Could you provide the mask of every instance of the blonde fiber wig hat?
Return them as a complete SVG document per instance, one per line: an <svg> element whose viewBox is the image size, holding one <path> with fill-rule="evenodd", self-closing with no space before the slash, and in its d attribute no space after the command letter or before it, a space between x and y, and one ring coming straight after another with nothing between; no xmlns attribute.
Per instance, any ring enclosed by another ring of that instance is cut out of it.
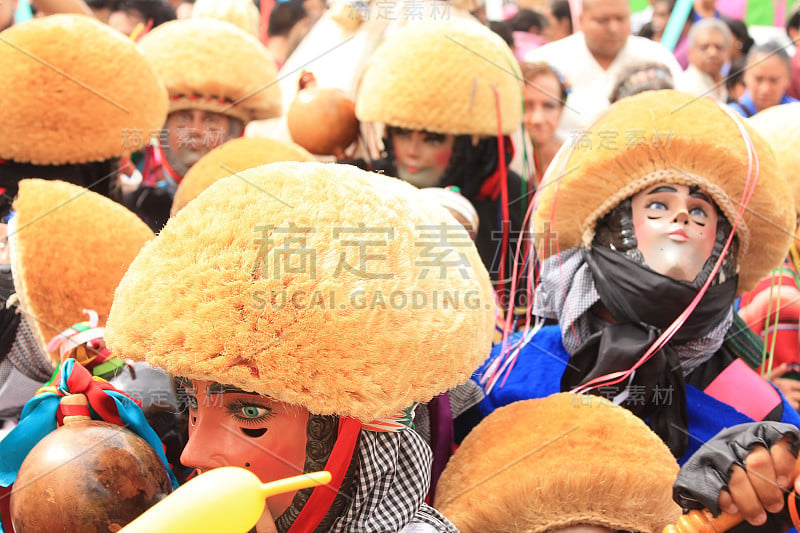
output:
<svg viewBox="0 0 800 533"><path fill-rule="evenodd" d="M464 19L454 19L447 21L431 21L412 24L396 32L374 52L366 71L357 95L356 114L359 120L377 122L396 127L458 135L470 134L496 136L500 130L506 135L518 130L522 117L522 78L518 64L506 43L496 34L478 22Z"/></svg>
<svg viewBox="0 0 800 533"><path fill-rule="evenodd" d="M770 144L778 162L781 173L789 185L796 212L800 212L800 152L798 148L800 144L800 130L797 126L800 122L800 103L795 102L788 104L770 107L751 117L750 121L753 126ZM795 230L795 247L800 248L800 227Z"/></svg>
<svg viewBox="0 0 800 533"><path fill-rule="evenodd" d="M561 393L542 399L519 401L498 409L486 418L467 436L446 467L437 486L435 506L463 532L543 533L570 526L591 525L618 530L658 533L680 516L681 510L672 500L672 486L680 468L662 440L631 412L600 397Z"/></svg>
<svg viewBox="0 0 800 533"><path fill-rule="evenodd" d="M794 231L795 217L791 202L786 201L790 191L765 140L749 125L708 98L697 98L672 90L646 92L619 101L587 131L585 136L573 139L564 145L545 175L534 216L534 227L540 257L545 258L557 251L591 244L597 221L621 202L648 187L660 183L696 185L711 197L730 223L734 221L745 191L749 165L747 143L751 142L756 154L752 162L753 169L757 169L758 183L736 231L740 246L737 261L739 268L738 294L749 290L773 268L780 264L788 251Z"/></svg>
<svg viewBox="0 0 800 533"><path fill-rule="evenodd" d="M406 183L346 165L290 162L261 166L218 181L180 211L136 259L117 289L106 334L108 345L121 357L142 360L188 379L217 381L303 407L316 414L350 416L366 421L384 417L466 381L490 350L494 316L493 294L489 277L466 232L447 212ZM449 239L442 244L440 232L446 229Z"/></svg>
<svg viewBox="0 0 800 533"><path fill-rule="evenodd" d="M797 126L800 122L800 103L796 102L788 104L770 107L758 113L750 118L750 123L769 143L780 167L782 175L788 182L792 192L796 210L800 209L800 149L800 130Z"/></svg>
<svg viewBox="0 0 800 533"><path fill-rule="evenodd" d="M153 237L153 233L134 213L105 197L72 184L50 180L30 179L19 182L19 194L13 204L15 214L9 227L13 277L20 305L44 350L51 338L85 318L84 309L96 310L103 326L110 310L114 292L128 266L145 243Z"/></svg>
<svg viewBox="0 0 800 533"><path fill-rule="evenodd" d="M81 15L53 15L13 26L2 33L0 45L0 92L4 100L0 121L0 158L39 165L59 165L104 161L138 149L148 142L150 132L163 126L167 110L167 92L155 73L130 39L92 18Z"/></svg>
<svg viewBox="0 0 800 533"><path fill-rule="evenodd" d="M312 162L316 159L303 148L295 144L266 138L246 137L231 140L209 152L191 167L177 188L171 210L172 217L194 198L219 179L233 175L247 169L274 162L287 161Z"/></svg>
<svg viewBox="0 0 800 533"><path fill-rule="evenodd" d="M169 93L169 112L196 109L222 113L242 120L245 124L253 120L277 117L281 114L281 98L275 62L267 49L253 36L227 22L208 18L195 18L168 22L157 27L143 37L138 45L166 86Z"/></svg>

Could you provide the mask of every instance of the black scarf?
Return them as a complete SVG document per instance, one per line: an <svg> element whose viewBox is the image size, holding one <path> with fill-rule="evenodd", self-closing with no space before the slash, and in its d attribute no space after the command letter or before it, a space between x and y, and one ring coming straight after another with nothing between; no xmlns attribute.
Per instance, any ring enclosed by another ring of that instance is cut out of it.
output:
<svg viewBox="0 0 800 533"><path fill-rule="evenodd" d="M600 246L582 252L592 272L600 300L616 322L592 334L572 356L561 382L561 391L567 391L601 376L630 369L660 335L687 307L699 290L699 284L674 280L636 263L622 254ZM711 286L687 320L667 344L635 372L633 379L616 385L619 390L604 388L594 389L592 393L615 397L627 387L629 395L621 404L642 419L649 419L649 425L662 439L677 458L681 457L689 444L684 379L678 354L672 345L705 336L726 317L736 292L738 279L734 277L721 284Z"/></svg>

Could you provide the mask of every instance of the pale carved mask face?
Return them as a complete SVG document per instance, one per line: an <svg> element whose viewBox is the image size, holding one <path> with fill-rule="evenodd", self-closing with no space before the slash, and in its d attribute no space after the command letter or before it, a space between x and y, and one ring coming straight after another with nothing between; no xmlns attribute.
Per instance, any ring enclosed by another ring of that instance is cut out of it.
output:
<svg viewBox="0 0 800 533"><path fill-rule="evenodd" d="M693 281L701 271L712 252L716 240L718 216L717 208L710 198L695 187L675 184L659 184L641 191L632 197L632 215L637 247L642 254L647 265L654 271L677 280Z"/></svg>
<svg viewBox="0 0 800 533"><path fill-rule="evenodd" d="M189 398L189 440L181 456L181 462L188 467L193 467L203 471L224 466L237 466L249 469L265 483L301 474L305 468L308 412L305 408L288 404L263 396L208 381L193 381L186 391ZM267 500L266 512L274 519L281 515L291 503L296 491L275 496Z"/></svg>

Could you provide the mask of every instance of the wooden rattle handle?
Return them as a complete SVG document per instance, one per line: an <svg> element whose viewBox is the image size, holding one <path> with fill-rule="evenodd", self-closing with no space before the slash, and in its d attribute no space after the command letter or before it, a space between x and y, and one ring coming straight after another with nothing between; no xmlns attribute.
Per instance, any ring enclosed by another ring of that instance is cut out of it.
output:
<svg viewBox="0 0 800 533"><path fill-rule="evenodd" d="M674 525L669 525L664 528L663 533L723 533L734 527L742 522L743 518L740 513L732 514L721 513L719 517L714 518L710 511L704 509L701 511L693 510L689 514L681 516Z"/></svg>
<svg viewBox="0 0 800 533"><path fill-rule="evenodd" d="M91 420L87 397L83 394L72 394L63 397L60 401L60 405L63 413L64 413L63 424L68 424L82 421Z"/></svg>

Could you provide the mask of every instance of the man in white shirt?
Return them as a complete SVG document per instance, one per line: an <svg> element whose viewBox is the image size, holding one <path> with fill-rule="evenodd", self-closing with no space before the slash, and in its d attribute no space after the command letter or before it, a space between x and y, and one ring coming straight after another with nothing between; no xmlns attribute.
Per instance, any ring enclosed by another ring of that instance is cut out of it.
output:
<svg viewBox="0 0 800 533"><path fill-rule="evenodd" d="M689 65L683 75L676 80L676 88L697 96L709 96L722 103L726 103L728 96L722 71L722 67L729 59L729 55L732 39L731 33L727 25L719 19L707 18L695 23L688 34L689 48Z"/></svg>
<svg viewBox="0 0 800 533"><path fill-rule="evenodd" d="M580 22L582 31L532 51L524 59L529 62L545 61L560 71L572 86L557 133L563 139L568 140L571 134L588 126L594 117L609 106L609 97L619 74L626 66L632 63L656 61L668 66L675 80L683 71L670 52L660 44L640 37L630 35L630 9L628 0L584 0Z"/></svg>

